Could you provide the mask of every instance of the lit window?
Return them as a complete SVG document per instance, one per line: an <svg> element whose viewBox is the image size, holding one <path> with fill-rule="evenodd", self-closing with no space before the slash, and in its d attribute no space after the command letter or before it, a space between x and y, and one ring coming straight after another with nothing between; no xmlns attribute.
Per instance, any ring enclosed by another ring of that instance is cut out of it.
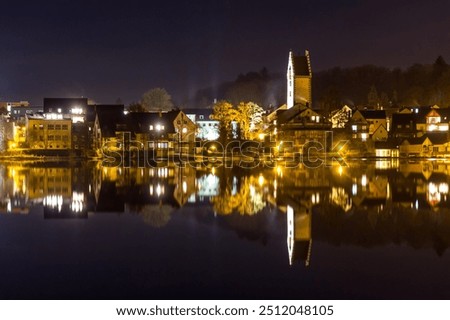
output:
<svg viewBox="0 0 450 320"><path fill-rule="evenodd" d="M79 114L77 115L83 114L83 109L78 107L75 107L71 109L71 113L74 114Z"/></svg>
<svg viewBox="0 0 450 320"><path fill-rule="evenodd" d="M353 131L357 131L357 125L352 125L352 129Z"/></svg>
<svg viewBox="0 0 450 320"><path fill-rule="evenodd" d="M151 131L154 129L152 124L151 126L150 124L149 129Z"/></svg>

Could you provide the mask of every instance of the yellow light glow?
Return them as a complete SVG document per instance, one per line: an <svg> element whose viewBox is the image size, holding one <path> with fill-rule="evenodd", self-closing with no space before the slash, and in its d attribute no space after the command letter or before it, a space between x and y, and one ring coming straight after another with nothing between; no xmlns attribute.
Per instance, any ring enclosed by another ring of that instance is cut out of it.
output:
<svg viewBox="0 0 450 320"><path fill-rule="evenodd" d="M260 133L259 135L259 139L262 140L264 140L265 134L264 133Z"/></svg>
<svg viewBox="0 0 450 320"><path fill-rule="evenodd" d="M264 177L261 175L260 175L258 179L258 182L260 186L263 186L265 181Z"/></svg>
<svg viewBox="0 0 450 320"><path fill-rule="evenodd" d="M282 177L283 175L282 167L281 166L277 166L277 168L276 168L278 176Z"/></svg>
<svg viewBox="0 0 450 320"><path fill-rule="evenodd" d="M368 186L367 185L367 176L365 175L363 175L361 179L361 185L364 187Z"/></svg>

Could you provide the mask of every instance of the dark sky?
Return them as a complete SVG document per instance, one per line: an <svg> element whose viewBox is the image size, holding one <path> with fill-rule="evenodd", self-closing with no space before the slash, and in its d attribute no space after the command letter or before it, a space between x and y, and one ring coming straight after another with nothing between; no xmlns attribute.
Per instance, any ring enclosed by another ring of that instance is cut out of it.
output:
<svg viewBox="0 0 450 320"><path fill-rule="evenodd" d="M3 1L0 14L0 100L28 100L35 104L42 104L42 97L69 97L86 96L102 103L112 103L119 97L126 103L139 100L142 93L153 87L165 87L177 103L195 93L197 89L234 79L238 74L267 67L270 72L285 72L289 49L299 52L309 49L311 53L313 72L336 66L344 67L365 64L406 67L416 62L432 63L440 54L450 63L450 0L407 1L383 0L373 1L325 0L268 1L264 0L212 1L203 0L125 1L72 1Z"/></svg>

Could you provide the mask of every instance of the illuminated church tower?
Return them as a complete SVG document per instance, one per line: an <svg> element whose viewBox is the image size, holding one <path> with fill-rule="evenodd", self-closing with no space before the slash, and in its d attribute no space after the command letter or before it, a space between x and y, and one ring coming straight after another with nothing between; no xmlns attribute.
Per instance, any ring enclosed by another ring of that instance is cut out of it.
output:
<svg viewBox="0 0 450 320"><path fill-rule="evenodd" d="M304 56L295 56L291 50L289 53L289 57L287 73L287 109L292 108L294 105L299 104L309 105L311 108L312 97L311 84L312 78L312 74L309 51L306 50Z"/></svg>
<svg viewBox="0 0 450 320"><path fill-rule="evenodd" d="M311 228L312 212L312 205L300 206L297 211L289 205L287 207L287 242L289 258L289 264L292 265L296 261L305 261L305 266L309 267L312 247L312 232Z"/></svg>

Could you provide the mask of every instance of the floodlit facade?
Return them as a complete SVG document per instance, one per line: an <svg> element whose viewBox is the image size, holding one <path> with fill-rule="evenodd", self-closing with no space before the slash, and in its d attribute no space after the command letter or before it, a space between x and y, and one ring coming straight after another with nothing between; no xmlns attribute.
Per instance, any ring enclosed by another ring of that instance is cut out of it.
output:
<svg viewBox="0 0 450 320"><path fill-rule="evenodd" d="M295 54L291 50L289 53L287 73L287 109L292 108L295 104L312 105L312 73L309 50L304 52L306 53L302 56L293 55Z"/></svg>
<svg viewBox="0 0 450 320"><path fill-rule="evenodd" d="M27 117L26 127L27 137L27 143L31 149L52 150L68 150L72 148L72 123L70 119L64 118L60 115L47 114L46 116L33 116Z"/></svg>

